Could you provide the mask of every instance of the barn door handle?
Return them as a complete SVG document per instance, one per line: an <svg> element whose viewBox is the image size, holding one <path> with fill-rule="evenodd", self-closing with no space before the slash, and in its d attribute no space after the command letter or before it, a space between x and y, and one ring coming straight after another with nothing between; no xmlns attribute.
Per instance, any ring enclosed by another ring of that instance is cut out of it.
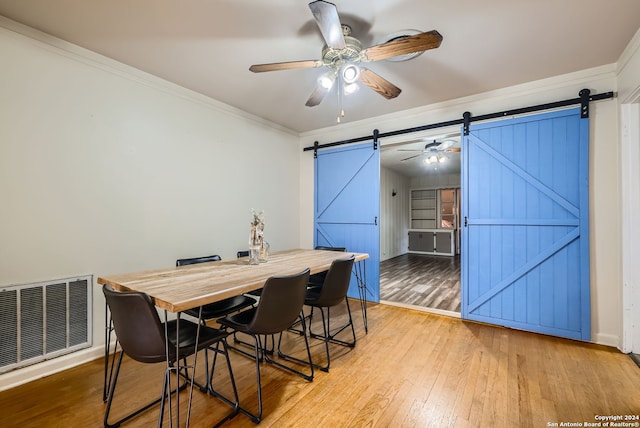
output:
<svg viewBox="0 0 640 428"><path fill-rule="evenodd" d="M468 218L466 215L464 218L464 226L467 227L468 225Z"/></svg>
<svg viewBox="0 0 640 428"><path fill-rule="evenodd" d="M377 225L377 218L379 217L375 216L374 219L374 225Z"/></svg>

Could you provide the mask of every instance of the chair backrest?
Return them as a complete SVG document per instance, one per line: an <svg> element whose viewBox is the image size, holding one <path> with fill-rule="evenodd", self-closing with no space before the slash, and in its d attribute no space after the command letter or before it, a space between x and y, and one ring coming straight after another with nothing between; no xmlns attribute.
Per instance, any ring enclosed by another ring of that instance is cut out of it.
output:
<svg viewBox="0 0 640 428"><path fill-rule="evenodd" d="M348 290L355 257L353 255L346 259L338 259L333 261L328 271L323 285L320 290L318 298L314 301L314 305L325 306L333 306L338 304L346 297Z"/></svg>
<svg viewBox="0 0 640 428"><path fill-rule="evenodd" d="M318 250L339 251L337 252L346 252L346 248L344 247L339 247L321 246L316 246L315 249Z"/></svg>
<svg viewBox="0 0 640 428"><path fill-rule="evenodd" d="M273 276L267 279L264 285L253 320L249 324L248 329L255 334L274 334L285 330L291 326L297 319L302 311L310 269L307 269L297 274L285 276Z"/></svg>
<svg viewBox="0 0 640 428"><path fill-rule="evenodd" d="M314 286L318 286L323 284L325 280L327 272L325 271L314 274L310 276L310 285ZM315 249L318 250L336 251L341 252L346 252L346 247L338 247L320 246L316 246Z"/></svg>
<svg viewBox="0 0 640 428"><path fill-rule="evenodd" d="M221 261L222 260L220 256L218 255L212 255L210 256L196 257L192 258L178 259L176 262L176 266L182 266L201 263L217 261Z"/></svg>
<svg viewBox="0 0 640 428"><path fill-rule="evenodd" d="M242 251L238 251L237 254L237 258L246 257L250 256L249 255L249 251L248 250L244 250Z"/></svg>
<svg viewBox="0 0 640 428"><path fill-rule="evenodd" d="M118 341L126 354L134 360L145 363L161 362L166 360L164 330L152 300L147 294L139 292L116 292L109 285L104 285L103 290L111 315ZM175 353L175 349L170 354L170 359Z"/></svg>

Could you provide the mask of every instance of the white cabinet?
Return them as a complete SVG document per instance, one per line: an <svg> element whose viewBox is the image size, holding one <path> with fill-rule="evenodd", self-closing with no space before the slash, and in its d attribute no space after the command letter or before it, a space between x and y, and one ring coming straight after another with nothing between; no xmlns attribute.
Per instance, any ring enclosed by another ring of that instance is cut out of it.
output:
<svg viewBox="0 0 640 428"><path fill-rule="evenodd" d="M431 254L438 255L446 255L453 256L455 252L454 237L454 230L438 229L426 229L422 230L409 230L409 251L413 253Z"/></svg>

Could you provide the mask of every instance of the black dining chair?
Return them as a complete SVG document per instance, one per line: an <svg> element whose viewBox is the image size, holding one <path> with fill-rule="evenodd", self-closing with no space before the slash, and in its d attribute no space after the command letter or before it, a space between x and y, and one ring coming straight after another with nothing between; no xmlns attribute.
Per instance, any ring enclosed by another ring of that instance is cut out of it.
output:
<svg viewBox="0 0 640 428"><path fill-rule="evenodd" d="M256 365L257 390L258 398L258 413L254 414L243 408L239 409L252 419L253 423L259 423L262 418L263 408L260 367L260 362L265 361L299 375L309 381L313 381L314 371L308 340L305 334L304 338L308 360L305 364L309 366L310 374L307 374L269 358L268 354L265 350L261 338L280 333L280 335L299 319L304 324L305 320L302 313L309 273L309 268L297 274L285 276L272 276L265 282L261 297L256 307L234 314L218 320L219 324L230 330L244 333L252 336L254 340L254 355L244 353L255 359Z"/></svg>
<svg viewBox="0 0 640 428"><path fill-rule="evenodd" d="M215 390L209 381L209 392L231 406L233 410L218 423L221 423L235 416L239 409L239 401L226 341L227 331L196 324L185 319L174 320L162 323L151 299L147 294L139 292L117 292L107 285L103 285L103 291L112 319L115 333L119 342L121 350L109 390L104 418L104 427L116 427L156 405L161 404L158 426L162 426L165 403L169 397L169 411L171 415L171 395L189 385L186 380L171 392L170 379L171 371L176 371L175 365L180 359L186 371L178 373L179 377L191 380L195 373L195 367L193 367L193 376L189 378L186 358L205 348L215 349L216 355L224 353L235 400L230 399ZM114 423L108 422L123 358L125 354L134 360L143 363L164 363L168 365L165 371L161 397L132 412ZM208 380L213 376L213 372L206 374ZM176 343L180 344L176 351Z"/></svg>
<svg viewBox="0 0 640 428"><path fill-rule="evenodd" d="M319 292L320 288L324 283L328 271L323 271L313 274L311 274L309 279L308 286L309 290L313 290L315 292ZM314 249L317 250L333 251L340 252L347 252L345 247L317 246L316 246ZM296 323L295 325L289 329L302 335L304 332L300 329L298 327L300 323ZM311 310L313 313L313 308Z"/></svg>
<svg viewBox="0 0 640 428"><path fill-rule="evenodd" d="M257 303L257 299L249 295L241 294L202 306L201 308L195 308L184 311L185 313L200 320L205 326L207 321L219 318L238 311L251 307ZM213 255L200 257L177 259L176 263L177 267L210 262L219 261L223 259L218 255ZM209 371L208 362L209 362L208 351L205 349L205 368L207 372ZM207 389L206 385L196 384L203 392ZM236 338L234 333L234 342L244 343Z"/></svg>
<svg viewBox="0 0 640 428"><path fill-rule="evenodd" d="M236 332L234 332L233 337L235 344L241 344L246 346L253 347L253 344L238 338ZM248 296L252 298L259 298L262 292L262 288L261 288L244 293ZM241 250L237 252L237 258L249 257L249 250ZM265 351L273 355L275 345L273 336L271 336L271 348L267 350L265 347ZM264 345L267 346L266 343L267 341L265 337ZM231 347L235 350L239 350L236 347Z"/></svg>
<svg viewBox="0 0 640 428"><path fill-rule="evenodd" d="M328 271L322 287L312 287L307 290L304 304L312 308L310 315L306 317L308 320L309 336L313 338L320 338L325 342L326 366L314 365L314 366L325 372L329 372L330 362L329 342L349 347L355 347L356 341L355 330L347 296L355 255L350 257L345 259L338 259L333 261ZM346 306L348 321L340 327L332 330L330 322L331 318L330 309L342 303L344 301ZM312 332L313 311L316 307L321 313L323 331L320 335ZM335 337L350 326L353 340L349 342L335 338ZM279 349L279 355L289 359L289 356L283 355ZM304 324L301 329L304 330Z"/></svg>
<svg viewBox="0 0 640 428"><path fill-rule="evenodd" d="M310 275L309 283L309 287L319 287L323 284L327 274L327 270L323 272L321 272L314 274ZM346 247L318 246L313 249L317 250L321 250L341 252L346 252Z"/></svg>
<svg viewBox="0 0 640 428"><path fill-rule="evenodd" d="M222 317L230 313L236 312L256 304L257 300L247 295L241 294L202 306L201 320L205 321ZM189 258L179 259L175 262L177 267L196 264L218 261L223 259L218 255ZM184 312L189 315L197 318L201 315L198 308L188 310Z"/></svg>
<svg viewBox="0 0 640 428"><path fill-rule="evenodd" d="M247 250L240 250L242 251L237 251L237 258L241 258L250 256L249 255L249 251ZM246 293L246 295L259 297L262 291L262 289L257 289Z"/></svg>

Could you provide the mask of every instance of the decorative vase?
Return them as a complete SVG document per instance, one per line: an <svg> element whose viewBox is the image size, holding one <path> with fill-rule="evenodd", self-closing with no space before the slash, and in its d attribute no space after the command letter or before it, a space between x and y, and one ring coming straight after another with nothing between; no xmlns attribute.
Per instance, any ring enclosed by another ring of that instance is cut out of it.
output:
<svg viewBox="0 0 640 428"><path fill-rule="evenodd" d="M270 246L268 242L263 239L262 242L259 253L259 263L263 263L268 261L269 250Z"/></svg>
<svg viewBox="0 0 640 428"><path fill-rule="evenodd" d="M268 253L268 245L264 241L263 237L264 225L264 215L261 210L258 214L252 209L252 215L253 217L250 230L249 249L249 265L257 265L262 261L266 261L266 255L263 260L261 258L266 244Z"/></svg>
<svg viewBox="0 0 640 428"><path fill-rule="evenodd" d="M260 246L256 246L250 245L249 248L249 264L252 265L258 265L260 262L259 255L260 257Z"/></svg>

